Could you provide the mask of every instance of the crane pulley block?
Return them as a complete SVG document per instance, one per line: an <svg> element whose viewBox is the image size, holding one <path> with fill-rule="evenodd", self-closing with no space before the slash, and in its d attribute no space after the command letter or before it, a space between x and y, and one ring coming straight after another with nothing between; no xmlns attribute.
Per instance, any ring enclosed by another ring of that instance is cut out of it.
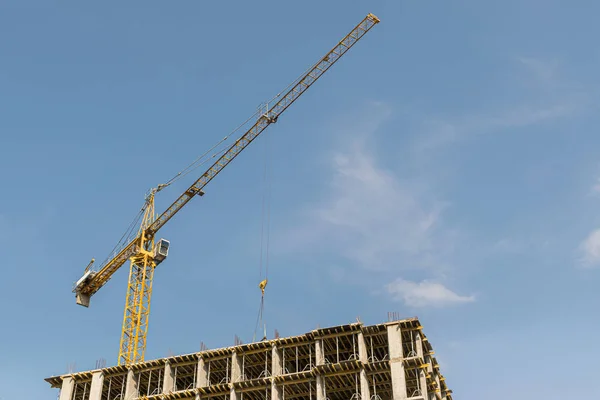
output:
<svg viewBox="0 0 600 400"><path fill-rule="evenodd" d="M198 196L202 196L206 193L203 190L195 187L190 187L188 190L188 191L192 197L193 196L198 195Z"/></svg>

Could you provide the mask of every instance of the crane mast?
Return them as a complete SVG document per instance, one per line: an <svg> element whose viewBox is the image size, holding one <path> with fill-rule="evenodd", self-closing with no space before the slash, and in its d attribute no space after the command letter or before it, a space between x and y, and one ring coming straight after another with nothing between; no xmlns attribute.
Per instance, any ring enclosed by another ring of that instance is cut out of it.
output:
<svg viewBox="0 0 600 400"><path fill-rule="evenodd" d="M93 260L86 268L82 277L76 282L73 291L76 295L77 304L89 307L90 298L109 281L115 272L130 259L130 268L118 363L127 365L143 361L144 357L154 270L158 264L164 260L168 253L169 242L163 239L155 243L155 236L160 229L195 196L204 194L203 188L213 179L240 153L271 124L276 122L281 114L291 105L380 20L372 14L368 14L363 20L302 76L294 82L284 94L276 97L273 105L268 105L252 126L238 139L186 190L161 214L156 216L154 206L154 197L161 187L151 190L145 201L141 226L136 237L127 244L113 257L97 269L92 268Z"/></svg>

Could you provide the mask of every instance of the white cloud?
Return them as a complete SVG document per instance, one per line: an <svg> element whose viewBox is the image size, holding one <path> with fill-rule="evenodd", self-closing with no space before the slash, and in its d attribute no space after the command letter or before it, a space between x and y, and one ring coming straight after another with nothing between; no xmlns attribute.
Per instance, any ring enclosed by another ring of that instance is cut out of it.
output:
<svg viewBox="0 0 600 400"><path fill-rule="evenodd" d="M600 265L600 228L591 232L584 241L580 244L580 250L583 255L581 260L583 265L587 267L591 267L595 266Z"/></svg>
<svg viewBox="0 0 600 400"><path fill-rule="evenodd" d="M416 307L442 307L472 302L476 300L474 296L462 296L452 291L441 284L424 280L420 282L416 282L405 280L400 278L386 286L387 292L391 295L394 300L403 301L407 306Z"/></svg>

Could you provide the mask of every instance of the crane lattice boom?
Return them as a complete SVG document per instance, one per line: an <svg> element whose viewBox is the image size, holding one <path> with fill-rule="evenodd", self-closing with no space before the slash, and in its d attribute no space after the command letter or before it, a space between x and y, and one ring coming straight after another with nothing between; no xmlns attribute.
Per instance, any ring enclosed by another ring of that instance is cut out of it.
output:
<svg viewBox="0 0 600 400"><path fill-rule="evenodd" d="M127 260L131 260L131 265L121 341L121 350L119 356L119 364L128 364L144 360L145 343L154 268L167 256L158 251L154 241L156 233L195 196L204 194L203 188L215 177L240 153L271 124L276 122L281 114L292 104L380 20L372 14L368 14L363 20L306 73L293 84L286 93L276 98L275 104L266 108L263 114L259 116L251 128L245 133L207 170L162 213L157 218L154 214L154 190L148 197L141 229L137 237L124 246L114 257L95 270L87 268L83 276L76 284L74 290L79 305L89 306L90 297L109 281L113 275ZM161 241L160 245L168 245L167 241Z"/></svg>

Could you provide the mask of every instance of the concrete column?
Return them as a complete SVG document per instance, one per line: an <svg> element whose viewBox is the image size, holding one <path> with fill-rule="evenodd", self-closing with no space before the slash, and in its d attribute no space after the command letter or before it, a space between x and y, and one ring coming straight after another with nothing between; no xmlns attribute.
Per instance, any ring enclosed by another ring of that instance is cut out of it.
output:
<svg viewBox="0 0 600 400"><path fill-rule="evenodd" d="M272 382L271 387L271 399L274 400L282 400L283 398L283 387L275 384L275 382Z"/></svg>
<svg viewBox="0 0 600 400"><path fill-rule="evenodd" d="M230 400L239 400L240 396L239 395L232 386L230 390Z"/></svg>
<svg viewBox="0 0 600 400"><path fill-rule="evenodd" d="M360 372L360 383L361 399L364 400L369 400L370 398L370 390L369 383L366 372L363 367Z"/></svg>
<svg viewBox="0 0 600 400"><path fill-rule="evenodd" d="M394 400L404 400L408 398L407 394L406 379L404 367L402 360L396 362L392 362L390 365L392 381L393 397Z"/></svg>
<svg viewBox="0 0 600 400"><path fill-rule="evenodd" d="M318 375L316 378L316 400L325 400L326 398L325 376Z"/></svg>
<svg viewBox="0 0 600 400"><path fill-rule="evenodd" d="M272 348L272 376L276 376L284 374L283 373L283 363L282 365L283 359L282 355L283 351L274 346Z"/></svg>
<svg viewBox="0 0 600 400"><path fill-rule="evenodd" d="M102 371L98 371L93 373L89 400L101 400L104 376Z"/></svg>
<svg viewBox="0 0 600 400"><path fill-rule="evenodd" d="M242 376L242 364L241 359L238 354L234 352L232 356L231 375L231 381L232 383L240 381Z"/></svg>
<svg viewBox="0 0 600 400"><path fill-rule="evenodd" d="M427 364L427 371L428 373L433 375L434 372L433 367L433 360L431 356L430 355L426 355L425 357L425 361Z"/></svg>
<svg viewBox="0 0 600 400"><path fill-rule="evenodd" d="M283 352L274 345L272 348L272 378L283 374ZM283 388L277 385L272 380L271 389L271 400L282 400L283 396Z"/></svg>
<svg viewBox="0 0 600 400"><path fill-rule="evenodd" d="M208 365L207 365L202 357L199 357L197 368L196 385L197 388L209 386L208 381Z"/></svg>
<svg viewBox="0 0 600 400"><path fill-rule="evenodd" d="M319 338L315 340L315 349L316 365L323 365L325 364L325 360L323 343L323 339Z"/></svg>
<svg viewBox="0 0 600 400"><path fill-rule="evenodd" d="M359 332L357 336L358 344L358 359L363 363L368 363L368 355L366 342L364 336L362 332Z"/></svg>
<svg viewBox="0 0 600 400"><path fill-rule="evenodd" d="M415 345L417 356L418 357L423 358L424 355L422 338L419 332L418 334L418 331L415 337Z"/></svg>
<svg viewBox="0 0 600 400"><path fill-rule="evenodd" d="M403 361L402 338L400 324L387 325L388 343L388 352L390 356L390 365L392 381L393 399L396 400L404 400L408 398L406 384L406 378Z"/></svg>
<svg viewBox="0 0 600 400"><path fill-rule="evenodd" d="M428 399L428 389L427 384L426 373L425 369L421 368L419 374L421 393L424 399Z"/></svg>
<svg viewBox="0 0 600 400"><path fill-rule="evenodd" d="M370 400L370 390L369 383L366 372L363 365L362 367L361 365L360 376L361 400ZM360 362L364 364L368 364L368 354L365 340L364 335L362 331L357 334L358 346L358 356Z"/></svg>
<svg viewBox="0 0 600 400"><path fill-rule="evenodd" d="M138 397L138 386L137 377L132 369L129 369L127 375L125 394L125 400L130 400L134 399Z"/></svg>
<svg viewBox="0 0 600 400"><path fill-rule="evenodd" d="M401 329L399 324L396 324L387 326L388 346L390 360L397 359L402 359L403 355Z"/></svg>
<svg viewBox="0 0 600 400"><path fill-rule="evenodd" d="M165 365L163 380L162 393L165 394L175 391L175 381L174 370L169 361L167 361Z"/></svg>
<svg viewBox="0 0 600 400"><path fill-rule="evenodd" d="M74 383L74 379L72 377L68 376L63 378L61 387L59 400L71 400L71 398L73 394Z"/></svg>

